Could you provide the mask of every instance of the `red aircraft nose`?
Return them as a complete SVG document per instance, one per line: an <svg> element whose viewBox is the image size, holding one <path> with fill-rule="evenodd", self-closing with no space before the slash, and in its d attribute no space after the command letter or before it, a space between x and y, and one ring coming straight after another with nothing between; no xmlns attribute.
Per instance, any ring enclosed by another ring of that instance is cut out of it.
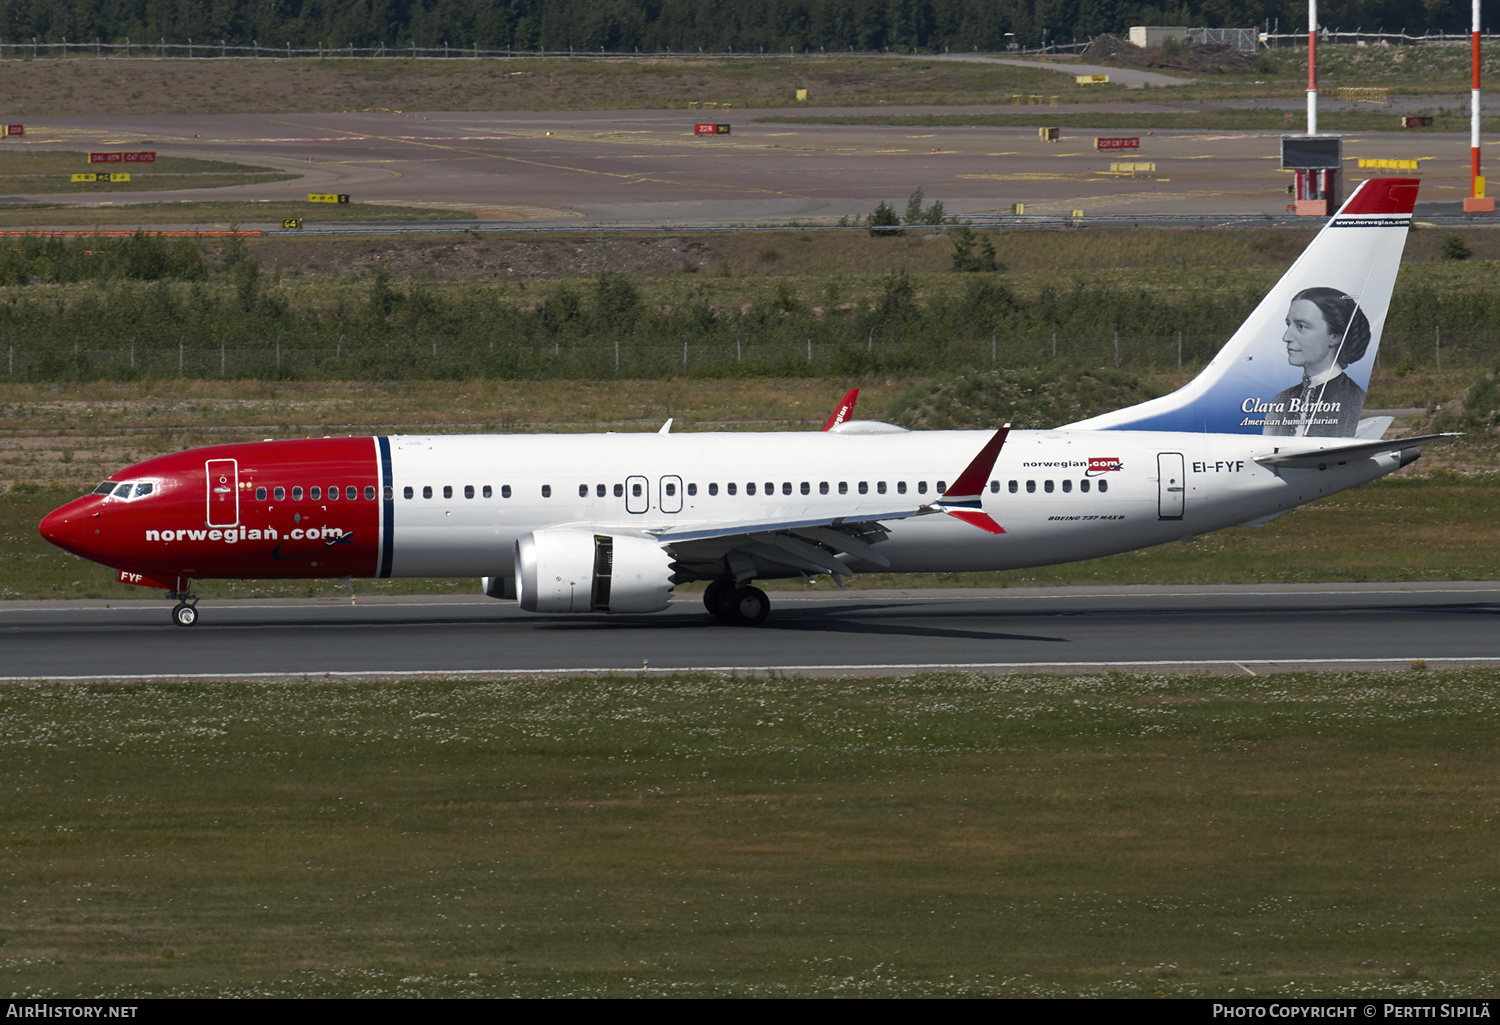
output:
<svg viewBox="0 0 1500 1025"><path fill-rule="evenodd" d="M91 514L80 507L80 503L73 502L53 511L43 518L38 528L41 535L50 542L76 554L86 554L84 550L84 538L86 522L92 519Z"/></svg>

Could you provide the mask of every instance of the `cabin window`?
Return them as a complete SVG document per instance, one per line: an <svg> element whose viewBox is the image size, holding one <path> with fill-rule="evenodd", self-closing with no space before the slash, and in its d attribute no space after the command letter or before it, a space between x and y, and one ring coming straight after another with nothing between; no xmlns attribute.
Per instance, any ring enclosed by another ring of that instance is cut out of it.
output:
<svg viewBox="0 0 1500 1025"><path fill-rule="evenodd" d="M687 494L689 497L693 497L697 495L697 484L689 482L686 486Z"/></svg>
<svg viewBox="0 0 1500 1025"><path fill-rule="evenodd" d="M810 483L805 481L800 483L800 493L805 496L810 494Z"/></svg>
<svg viewBox="0 0 1500 1025"><path fill-rule="evenodd" d="M1071 493L1072 489L1072 481L1066 479L1062 481L1062 491L1065 493Z"/></svg>
<svg viewBox="0 0 1500 1025"><path fill-rule="evenodd" d="M1010 480L1008 483L1008 489L1009 493L1014 494L1018 492L1018 481L1014 480Z"/></svg>
<svg viewBox="0 0 1500 1025"><path fill-rule="evenodd" d="M285 500L286 496L286 489L282 486L276 486L273 491L274 499L279 502Z"/></svg>
<svg viewBox="0 0 1500 1025"><path fill-rule="evenodd" d="M1090 486L1091 482L1087 479L1079 481L1079 487L1081 492L1086 493L1090 491Z"/></svg>
<svg viewBox="0 0 1500 1025"><path fill-rule="evenodd" d="M1107 492L1108 488L1108 482L1104 480L1100 480L1098 483L1098 491L1101 493Z"/></svg>
<svg viewBox="0 0 1500 1025"><path fill-rule="evenodd" d="M267 497L267 488L263 487L257 487L255 495L257 501L265 501Z"/></svg>
<svg viewBox="0 0 1500 1025"><path fill-rule="evenodd" d="M1051 479L1044 482L1044 491L1047 493L1053 493L1054 489L1054 483Z"/></svg>
<svg viewBox="0 0 1500 1025"><path fill-rule="evenodd" d="M464 495L465 499L473 499L475 496L475 490L473 485L464 485Z"/></svg>
<svg viewBox="0 0 1500 1025"><path fill-rule="evenodd" d="M623 497L624 493L624 489L623 484L616 483L613 487L613 493L614 497L619 498Z"/></svg>
<svg viewBox="0 0 1500 1025"><path fill-rule="evenodd" d="M588 487L585 483L578 486L578 494L580 498L586 498L588 495Z"/></svg>
<svg viewBox="0 0 1500 1025"><path fill-rule="evenodd" d="M541 486L541 496L544 498L551 498L551 488L549 484L545 484Z"/></svg>
<svg viewBox="0 0 1500 1025"><path fill-rule="evenodd" d="M936 484L936 493L939 495L945 494L947 487L946 482L939 480Z"/></svg>
<svg viewBox="0 0 1500 1025"><path fill-rule="evenodd" d="M603 498L607 496L607 487L605 484L601 483L596 485L596 497Z"/></svg>
<svg viewBox="0 0 1500 1025"><path fill-rule="evenodd" d="M433 496L432 486L424 486L422 490L422 497L425 499L431 499Z"/></svg>
<svg viewBox="0 0 1500 1025"><path fill-rule="evenodd" d="M746 495L756 495L756 484L753 482L748 482L746 486Z"/></svg>
<svg viewBox="0 0 1500 1025"><path fill-rule="evenodd" d="M719 485L715 482L711 482L708 486L708 494L711 496L717 496Z"/></svg>
<svg viewBox="0 0 1500 1025"><path fill-rule="evenodd" d="M847 482L841 481L838 485L838 494L843 495L848 493L848 486Z"/></svg>
<svg viewBox="0 0 1500 1025"><path fill-rule="evenodd" d="M879 481L876 486L878 494L885 494L887 491L887 484L883 481Z"/></svg>
<svg viewBox="0 0 1500 1025"><path fill-rule="evenodd" d="M728 496L734 496L737 491L737 484L732 482L726 485L726 491Z"/></svg>
<svg viewBox="0 0 1500 1025"><path fill-rule="evenodd" d="M641 483L636 482L632 484L631 489L632 496L637 498L642 497L643 487Z"/></svg>
<svg viewBox="0 0 1500 1025"><path fill-rule="evenodd" d="M768 497L775 495L775 489L774 482L766 482L765 487L765 493ZM790 485L787 485L787 493L790 494Z"/></svg>
<svg viewBox="0 0 1500 1025"><path fill-rule="evenodd" d="M858 485L858 493L863 495L868 493L868 482L861 481Z"/></svg>
<svg viewBox="0 0 1500 1025"><path fill-rule="evenodd" d="M451 485L445 485L443 488L443 497L450 500L453 496L453 489Z"/></svg>
<svg viewBox="0 0 1500 1025"><path fill-rule="evenodd" d="M303 497L303 488L299 486L294 486L291 492L293 501L301 501Z"/></svg>
<svg viewBox="0 0 1500 1025"><path fill-rule="evenodd" d="M668 496L676 496L676 483L667 482L664 487L665 494Z"/></svg>
<svg viewBox="0 0 1500 1025"><path fill-rule="evenodd" d="M917 484L917 494L927 494L927 482L923 481L919 481Z"/></svg>
<svg viewBox="0 0 1500 1025"><path fill-rule="evenodd" d="M829 494L829 483L825 481L819 483L819 492L821 495L825 495Z"/></svg>
<svg viewBox="0 0 1500 1025"><path fill-rule="evenodd" d="M358 496L358 489L354 486L346 486L345 491L345 497L350 501L355 501Z"/></svg>
<svg viewBox="0 0 1500 1025"><path fill-rule="evenodd" d="M905 494L907 491L907 484L903 481L899 481L896 486L897 494Z"/></svg>
<svg viewBox="0 0 1500 1025"><path fill-rule="evenodd" d="M492 486L488 485L483 485L481 494L483 498L488 499L492 498L493 494Z"/></svg>
<svg viewBox="0 0 1500 1025"><path fill-rule="evenodd" d="M322 494L321 488L314 486L309 489L309 496L311 500L316 501L320 499Z"/></svg>
<svg viewBox="0 0 1500 1025"><path fill-rule="evenodd" d="M1026 489L1027 493L1035 493L1036 489L1036 483L1033 479L1026 482Z"/></svg>
<svg viewBox="0 0 1500 1025"><path fill-rule="evenodd" d="M412 486L405 486L403 489L403 497L408 500L414 498L414 490Z"/></svg>
<svg viewBox="0 0 1500 1025"><path fill-rule="evenodd" d="M1000 484L998 480L992 480L990 483L990 489L991 493L999 493L1000 489Z"/></svg>
<svg viewBox="0 0 1500 1025"><path fill-rule="evenodd" d="M507 499L511 498L511 486L507 484L502 486L501 493L502 498Z"/></svg>
<svg viewBox="0 0 1500 1025"><path fill-rule="evenodd" d="M394 496L394 489L389 485L383 486L383 493L382 497L384 501L388 502L393 500Z"/></svg>
<svg viewBox="0 0 1500 1025"><path fill-rule="evenodd" d="M367 501L373 501L375 498L375 487L372 485L367 485L364 489L364 499Z"/></svg>

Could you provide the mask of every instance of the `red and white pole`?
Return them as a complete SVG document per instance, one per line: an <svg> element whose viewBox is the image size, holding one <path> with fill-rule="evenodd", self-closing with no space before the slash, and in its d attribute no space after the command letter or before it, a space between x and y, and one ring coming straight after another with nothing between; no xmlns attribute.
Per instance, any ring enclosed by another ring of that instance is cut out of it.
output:
<svg viewBox="0 0 1500 1025"><path fill-rule="evenodd" d="M1472 90L1469 94L1469 197L1464 202L1464 213L1494 213L1496 202L1493 197L1485 198L1485 181L1479 174L1479 0L1473 0L1473 9L1475 16L1469 35L1475 59L1475 79Z"/></svg>
<svg viewBox="0 0 1500 1025"><path fill-rule="evenodd" d="M1308 37L1308 74L1307 97L1307 136L1317 136L1317 61L1316 56L1317 34L1317 0L1309 0L1308 7L1309 12L1308 19L1309 28ZM1474 0L1476 7L1480 0Z"/></svg>
<svg viewBox="0 0 1500 1025"><path fill-rule="evenodd" d="M1472 51L1471 126L1471 194L1464 202L1464 212L1493 212L1495 199L1483 197L1484 188L1481 173L1480 141L1481 103L1480 70L1481 62L1480 40L1481 22L1481 0L1472 0L1471 47Z"/></svg>

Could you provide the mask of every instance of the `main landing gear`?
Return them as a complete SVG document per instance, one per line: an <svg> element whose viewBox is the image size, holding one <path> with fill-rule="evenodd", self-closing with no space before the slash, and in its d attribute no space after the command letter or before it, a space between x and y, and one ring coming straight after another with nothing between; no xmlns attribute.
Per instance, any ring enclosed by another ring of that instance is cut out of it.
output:
<svg viewBox="0 0 1500 1025"><path fill-rule="evenodd" d="M739 586L732 581L717 580L710 583L704 594L704 606L718 620L739 625L757 625L765 621L769 614L770 604L767 595L758 588L751 586Z"/></svg>
<svg viewBox="0 0 1500 1025"><path fill-rule="evenodd" d="M179 602L171 611L173 621L180 626L194 626L199 618L196 609L198 598L187 591L168 591L166 597L175 599Z"/></svg>

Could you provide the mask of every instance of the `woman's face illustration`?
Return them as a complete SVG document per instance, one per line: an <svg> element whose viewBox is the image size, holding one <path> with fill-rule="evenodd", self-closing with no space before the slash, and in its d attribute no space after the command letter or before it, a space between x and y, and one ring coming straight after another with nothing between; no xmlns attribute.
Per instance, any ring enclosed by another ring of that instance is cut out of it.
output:
<svg viewBox="0 0 1500 1025"><path fill-rule="evenodd" d="M1312 300L1300 299L1291 303L1286 319L1286 331L1282 339L1287 347L1289 364L1303 368L1309 377L1322 373L1334 364L1342 339L1330 331L1323 312Z"/></svg>

